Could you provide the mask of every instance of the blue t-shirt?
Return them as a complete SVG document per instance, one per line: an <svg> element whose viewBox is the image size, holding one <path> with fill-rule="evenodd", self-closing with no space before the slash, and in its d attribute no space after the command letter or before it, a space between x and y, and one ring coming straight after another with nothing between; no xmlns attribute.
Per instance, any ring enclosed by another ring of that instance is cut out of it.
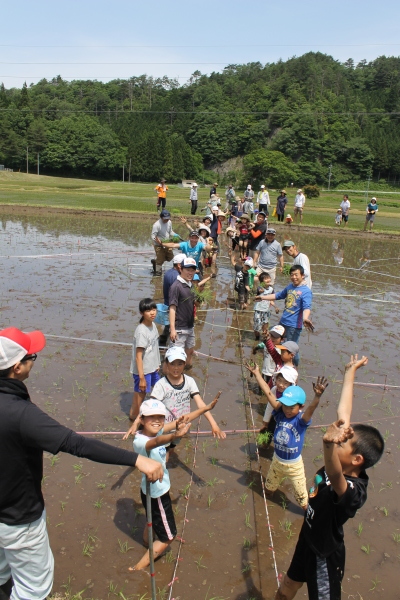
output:
<svg viewBox="0 0 400 600"><path fill-rule="evenodd" d="M179 271L174 268L171 268L164 273L163 286L164 305L169 306L169 291L171 286L175 281L179 275Z"/></svg>
<svg viewBox="0 0 400 600"><path fill-rule="evenodd" d="M306 423L302 418L302 412L290 419L286 418L282 409L272 412L276 422L276 428L274 434L274 451L280 461L285 462L294 462L298 460L301 455L306 431L311 422L311 420Z"/></svg>
<svg viewBox="0 0 400 600"><path fill-rule="evenodd" d="M188 257L193 258L196 262L197 268L199 265L199 261L201 257L203 249L205 244L199 241L196 245L192 248L189 241L186 241L179 244L180 251L187 255Z"/></svg>
<svg viewBox="0 0 400 600"><path fill-rule="evenodd" d="M147 458L150 458L158 462L162 465L164 473L163 479L161 483L159 481L150 484L151 498L157 498L168 492L170 488L170 480L168 471L166 467L166 446L160 446L153 449L147 454L146 445L148 441L154 438L145 435L139 431L136 434L133 443L134 451ZM141 489L144 494L146 494L146 475L143 474L141 484ZM156 436L162 435L164 429L161 429Z"/></svg>
<svg viewBox="0 0 400 600"><path fill-rule="evenodd" d="M304 309L311 309L312 301L312 291L307 285L301 285L296 287L292 284L290 284L280 292L276 293L276 300L285 299L285 307L280 320L280 325L302 329L303 325L303 313Z"/></svg>

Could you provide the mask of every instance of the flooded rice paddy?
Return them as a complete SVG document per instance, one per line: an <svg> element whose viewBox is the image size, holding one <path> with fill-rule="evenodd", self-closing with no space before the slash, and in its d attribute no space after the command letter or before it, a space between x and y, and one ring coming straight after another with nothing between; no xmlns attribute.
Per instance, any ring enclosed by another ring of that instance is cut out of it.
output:
<svg viewBox="0 0 400 600"><path fill-rule="evenodd" d="M1 295L1 325L44 330L49 342L35 364L28 383L32 400L62 423L80 432L110 432L101 438L120 447L131 448L132 441L123 442L118 432L126 431L133 387L129 371L132 334L139 321L138 302L146 296L162 299L161 280L151 277L149 261L153 255L149 240L152 220L141 217L121 219L39 213L28 217L3 211L0 215ZM300 384L311 395L313 378L324 374L331 382L312 421L303 453L307 478L311 482L315 471L322 466L322 427L334 420L341 385L342 369L352 352L369 355L368 367L357 373L353 421L372 421L384 435L387 449L380 463L370 471L369 501L345 527L347 561L342 598L397 598L400 551L400 450L399 391L400 381L400 298L399 243L375 237L347 238L344 231L327 234L295 233L289 234L312 262L315 334L302 333L301 344ZM253 434L235 433L220 441L195 431L183 441L170 462L171 493L180 540L174 541L169 552L155 564L158 598L207 600L227 598L237 600L272 599L279 579L286 570L303 520L287 482L265 503L259 474L266 475L273 451L260 449L259 460ZM145 520L139 492L140 474L134 470L97 464L63 454L45 457L44 489L51 543L56 563L54 593L60 598L150 598L149 572L129 572L143 552L141 537ZM196 356L193 373L204 399L209 402L220 388L223 394L213 414L223 430L244 430L261 426L265 401L240 365L243 357L249 358L253 344L252 313L236 313L233 297L232 273L223 248L216 280L212 280L213 301L198 312ZM288 279L278 274L275 290L286 286ZM208 421L200 420L199 431L208 431ZM299 598L308 597L305 588L298 593Z"/></svg>

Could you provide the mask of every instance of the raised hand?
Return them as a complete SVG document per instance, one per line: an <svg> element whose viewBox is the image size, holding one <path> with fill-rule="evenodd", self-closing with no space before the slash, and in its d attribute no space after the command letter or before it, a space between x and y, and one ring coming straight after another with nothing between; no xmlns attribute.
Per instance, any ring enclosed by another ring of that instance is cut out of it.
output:
<svg viewBox="0 0 400 600"><path fill-rule="evenodd" d="M313 390L315 395L320 397L328 386L329 384L326 378L322 376L318 376L317 378L317 382L312 384L313 386Z"/></svg>
<svg viewBox="0 0 400 600"><path fill-rule="evenodd" d="M139 427L140 423L140 415L138 415L133 423L124 436L123 435L123 440L124 440L128 439L130 435L135 435Z"/></svg>
<svg viewBox="0 0 400 600"><path fill-rule="evenodd" d="M354 432L352 427L344 428L342 426L345 420L341 419L331 424L328 428L326 432L323 437L323 442L328 443L340 444L345 442L350 439L354 436Z"/></svg>
<svg viewBox="0 0 400 600"><path fill-rule="evenodd" d="M346 364L345 368L345 372L353 368L356 370L361 367L366 365L368 362L368 357L364 356L361 357L361 359L358 359L358 354L354 354L356 355L351 355L349 363Z"/></svg>
<svg viewBox="0 0 400 600"><path fill-rule="evenodd" d="M260 373L259 365L252 361L248 361L247 364L245 361L244 365L252 374L256 375Z"/></svg>
<svg viewBox="0 0 400 600"><path fill-rule="evenodd" d="M210 404L207 405L207 410L210 411L214 408L218 401L222 392L220 390L216 395L215 397Z"/></svg>

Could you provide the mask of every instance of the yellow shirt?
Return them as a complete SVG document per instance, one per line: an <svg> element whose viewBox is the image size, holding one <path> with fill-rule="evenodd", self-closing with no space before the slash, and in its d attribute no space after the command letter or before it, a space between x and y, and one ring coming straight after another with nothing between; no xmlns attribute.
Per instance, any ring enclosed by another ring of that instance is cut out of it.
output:
<svg viewBox="0 0 400 600"><path fill-rule="evenodd" d="M168 186L164 186L160 184L155 188L155 189L159 198L166 198L166 193L168 189Z"/></svg>

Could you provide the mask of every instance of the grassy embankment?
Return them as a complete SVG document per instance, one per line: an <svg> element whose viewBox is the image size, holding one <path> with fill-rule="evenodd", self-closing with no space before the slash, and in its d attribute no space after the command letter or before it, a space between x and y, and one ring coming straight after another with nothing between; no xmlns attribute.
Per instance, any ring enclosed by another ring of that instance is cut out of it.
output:
<svg viewBox="0 0 400 600"><path fill-rule="evenodd" d="M102 210L154 213L156 204L155 184L109 182L31 175L20 173L0 172L0 204L92 210ZM334 227L335 214L341 200L343 192L322 192L319 199L307 200L305 210L304 225L328 227ZM400 194L392 193L381 195L377 194L379 209L375 222L374 232L400 233ZM189 196L189 190L170 184L167 202L168 208L175 214L190 214ZM348 228L354 230L362 229L365 218L365 193L349 193L351 204L351 213ZM199 207L205 206L209 195L208 189L199 188ZM293 201L295 194L295 190L288 192L289 203L288 210L293 216ZM277 193L273 191L270 194L272 199L276 199ZM370 191L369 198L374 194ZM220 195L224 194L223 188Z"/></svg>

